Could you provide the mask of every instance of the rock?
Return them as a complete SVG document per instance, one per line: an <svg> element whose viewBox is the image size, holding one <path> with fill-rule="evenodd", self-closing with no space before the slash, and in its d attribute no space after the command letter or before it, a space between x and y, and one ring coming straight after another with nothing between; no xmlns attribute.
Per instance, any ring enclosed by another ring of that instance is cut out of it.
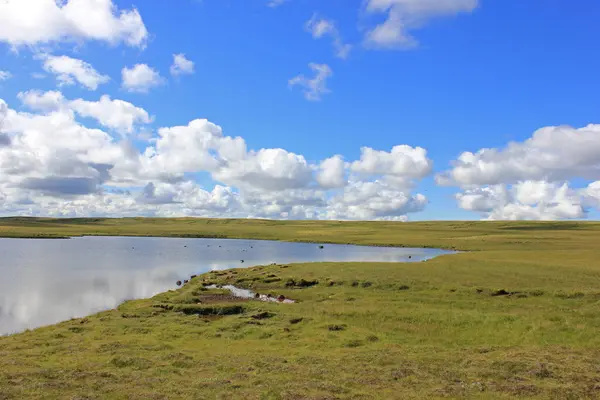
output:
<svg viewBox="0 0 600 400"><path fill-rule="evenodd" d="M410 255L407 257L410 259L413 257Z"/></svg>
<svg viewBox="0 0 600 400"><path fill-rule="evenodd" d="M271 293L269 293L268 295L267 293L267 298L272 298L273 297Z"/></svg>
<svg viewBox="0 0 600 400"><path fill-rule="evenodd" d="M254 298L259 299L260 298L260 294L258 293L257 292L254 296Z"/></svg>
<svg viewBox="0 0 600 400"><path fill-rule="evenodd" d="M302 320L303 322L303 318L299 317L301 318L294 318L289 320L290 324L297 324L301 322Z"/></svg>
<svg viewBox="0 0 600 400"><path fill-rule="evenodd" d="M184 245L184 248L187 248L187 245Z"/></svg>
<svg viewBox="0 0 600 400"><path fill-rule="evenodd" d="M337 283L335 281L331 281L328 283L328 287L329 285L330 287L335 285Z"/></svg>
<svg viewBox="0 0 600 400"><path fill-rule="evenodd" d="M286 299L285 296L281 295L276 299L280 302L286 301L284 300Z"/></svg>
<svg viewBox="0 0 600 400"><path fill-rule="evenodd" d="M197 275L191 275L190 279L193 279L197 277Z"/></svg>
<svg viewBox="0 0 600 400"><path fill-rule="evenodd" d="M324 247L325 246L321 245L320 244L319 249L323 249Z"/></svg>
<svg viewBox="0 0 600 400"><path fill-rule="evenodd" d="M181 286L182 285L182 281L180 280L179 279L176 283L177 286Z"/></svg>
<svg viewBox="0 0 600 400"><path fill-rule="evenodd" d="M190 281L188 280L184 280L184 282L182 283L186 284Z"/></svg>
<svg viewBox="0 0 600 400"><path fill-rule="evenodd" d="M244 263L244 260L241 260L241 263Z"/></svg>

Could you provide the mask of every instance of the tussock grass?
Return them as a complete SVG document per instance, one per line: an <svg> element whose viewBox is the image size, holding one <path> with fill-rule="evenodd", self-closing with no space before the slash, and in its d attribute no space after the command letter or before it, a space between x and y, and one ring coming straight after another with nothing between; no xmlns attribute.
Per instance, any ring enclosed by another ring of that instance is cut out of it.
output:
<svg viewBox="0 0 600 400"><path fill-rule="evenodd" d="M0 219L0 235L51 237L89 234L251 238L299 241L455 248L466 252L443 256L421 263L324 263L276 265L209 273L194 278L184 286L149 299L130 301L113 310L0 339L0 399L42 398L137 399L299 399L522 398L591 399L600 397L600 247L600 223L489 223L469 222L379 223L289 222L253 220L138 219L102 220ZM232 282L239 286L296 300L295 304L280 304L230 298L227 291L205 287Z"/></svg>

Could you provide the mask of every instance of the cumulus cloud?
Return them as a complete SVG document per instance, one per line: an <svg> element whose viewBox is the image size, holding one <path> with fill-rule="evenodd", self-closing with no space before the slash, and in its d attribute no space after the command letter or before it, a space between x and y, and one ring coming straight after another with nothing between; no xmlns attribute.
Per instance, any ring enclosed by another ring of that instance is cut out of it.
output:
<svg viewBox="0 0 600 400"><path fill-rule="evenodd" d="M324 191L309 189L285 189L287 190L275 191L244 190L242 196L243 206L247 211L249 217L254 218L285 219L315 219L324 218L324 211L328 206L326 195Z"/></svg>
<svg viewBox="0 0 600 400"><path fill-rule="evenodd" d="M309 67L315 74L313 78L309 78L304 75L299 75L289 80L288 84L291 87L298 86L302 87L305 98L310 101L320 101L324 94L330 93L330 91L327 87L327 79L333 75L331 68L325 64L310 63Z"/></svg>
<svg viewBox="0 0 600 400"><path fill-rule="evenodd" d="M74 41L97 40L115 44L122 42L130 46L144 47L148 34L147 30L139 13L135 8L124 10L119 9L111 0L10 0L0 2L0 40L16 47L26 45L32 46L62 41Z"/></svg>
<svg viewBox="0 0 600 400"><path fill-rule="evenodd" d="M69 107L82 117L88 117L93 118L105 127L125 133L133 133L135 125L142 124L148 124L153 121L147 111L128 102L116 99L114 100L107 95L102 95L98 102L87 101L80 99L73 100L69 103Z"/></svg>
<svg viewBox="0 0 600 400"><path fill-rule="evenodd" d="M22 103L33 110L46 112L56 110L63 106L65 99L61 92L55 91L39 92L41 91L33 90L32 91L20 92L17 96Z"/></svg>
<svg viewBox="0 0 600 400"><path fill-rule="evenodd" d="M287 219L375 219L406 220L408 214L422 210L427 201L423 195L411 193L411 185L399 186L390 177L411 181L426 173L399 169L396 164L385 161L369 165L372 154L385 158L391 153L417 159L427 155L417 148L401 147L404 151L388 153L365 148L360 160L345 162L341 156L334 156L313 164L300 155L278 148L248 149L244 138L224 135L221 127L205 119L194 120L185 125L159 128L144 150L137 149L124 135L111 135L103 130L86 127L77 117L93 117L99 124L110 129L128 131L152 120L146 111L132 104L103 95L97 103L81 99L70 100L58 91L42 92L31 91L19 93L19 100L33 112L19 112L8 107L4 101L0 103L0 215L95 216L104 215L119 216L142 215L172 216L253 217ZM215 183L212 189L205 189L190 177L197 173L207 173Z"/></svg>
<svg viewBox="0 0 600 400"><path fill-rule="evenodd" d="M344 189L342 193L335 197L330 202L330 206L327 211L327 218L339 220L394 220L403 221L407 220L407 214L422 211L425 207L427 203L426 197L420 194L412 196L407 192L396 188L380 181L372 182L354 182Z"/></svg>
<svg viewBox="0 0 600 400"><path fill-rule="evenodd" d="M328 36L331 38L335 53L336 56L343 59L347 58L352 48L352 45L344 43L343 39L334 21L325 19L320 17L315 13L310 20L306 22L305 29L311 34L314 39L319 39Z"/></svg>
<svg viewBox="0 0 600 400"><path fill-rule="evenodd" d="M526 181L511 185L495 185L468 189L463 193L458 193L456 197L461 208L481 214L484 219L493 220L546 220L569 219L578 219L586 217L586 211L581 194L570 188L567 183L551 183L543 181Z"/></svg>
<svg viewBox="0 0 600 400"><path fill-rule="evenodd" d="M597 207L597 183L600 179L600 125L590 125L580 128L566 126L546 127L538 130L528 139L522 142L513 142L502 148L484 148L474 153L465 151L452 164L452 168L437 175L435 180L441 185L461 187L464 191L456 195L458 203L461 208L479 213L486 219L531 219L544 220L585 218L590 207ZM577 178L594 181L585 189L573 189L567 182Z"/></svg>
<svg viewBox="0 0 600 400"><path fill-rule="evenodd" d="M351 164L351 170L356 173L371 176L380 176L390 184L394 184L403 187L411 186L413 180L423 178L431 173L433 167L433 163L427 156L426 150L420 147L413 147L405 145L399 145L393 147L390 152L380 151L365 147L361 149L361 158Z"/></svg>
<svg viewBox="0 0 600 400"><path fill-rule="evenodd" d="M170 72L172 76L177 76L185 74L194 74L195 70L194 62L187 59L184 54L173 54L173 63L170 68Z"/></svg>
<svg viewBox="0 0 600 400"><path fill-rule="evenodd" d="M99 130L86 128L75 121L73 113L69 110L63 108L43 114L20 113L7 108L0 128L0 132L10 138L9 145L0 147L0 191L5 195L5 200L12 204L30 204L34 198L51 197L69 198L98 191L103 183L110 179L110 168L123 157L123 153L109 135Z"/></svg>
<svg viewBox="0 0 600 400"><path fill-rule="evenodd" d="M64 56L49 56L45 57L43 66L46 71L55 75L59 85L72 85L76 82L82 86L90 90L96 90L99 85L106 83L111 79L107 76L101 74L97 71L88 63L78 59Z"/></svg>
<svg viewBox="0 0 600 400"><path fill-rule="evenodd" d="M76 195L89 194L94 192L97 190L99 182L92 178L84 177L57 177L51 176L44 178L26 178L21 184L22 188L30 189L41 192L48 195Z"/></svg>
<svg viewBox="0 0 600 400"><path fill-rule="evenodd" d="M282 149L262 149L244 154L243 158L231 160L221 165L215 172L215 178L223 182L240 186L249 186L267 190L280 190L306 187L312 178L312 170L303 156L288 152Z"/></svg>
<svg viewBox="0 0 600 400"><path fill-rule="evenodd" d="M538 180L555 181L571 179L576 177L595 180L600 179L600 125L590 125L580 128L575 128L568 126L545 127L538 130L527 141L510 143L503 149L485 148L474 153L470 152L463 152L453 164L453 168L437 176L438 183L444 185L490 185L506 183L514 183L525 180Z"/></svg>
<svg viewBox="0 0 600 400"><path fill-rule="evenodd" d="M153 142L153 146L147 148L144 153L143 165L146 173L151 175L162 174L180 174L184 172L192 172L204 170L213 171L220 165L215 152L219 147L223 135L221 127L205 119L196 119L185 126L163 127L158 130L158 137Z"/></svg>
<svg viewBox="0 0 600 400"><path fill-rule="evenodd" d="M147 111L128 102L116 99L112 99L107 95L102 95L98 101L89 101L81 99L69 100L65 99L61 92L55 91L42 92L33 90L34 91L20 92L17 96L23 104L33 110L47 112L63 109L73 111L78 115L82 117L93 118L104 127L115 130L121 133L132 133L137 125L152 123L153 118L149 115Z"/></svg>
<svg viewBox="0 0 600 400"><path fill-rule="evenodd" d="M591 207L600 208L600 181L596 181L591 183L584 189L582 191L585 206Z"/></svg>
<svg viewBox="0 0 600 400"><path fill-rule="evenodd" d="M478 5L478 0L367 0L365 9L368 14L378 14L383 13L387 15L385 21L368 31L365 37L365 44L370 47L377 48L411 48L418 45L417 39L412 35L411 31L422 27L435 18L452 16L461 13L471 13Z"/></svg>
<svg viewBox="0 0 600 400"><path fill-rule="evenodd" d="M130 92L146 93L151 89L164 84L164 80L156 70L145 64L137 64L131 68L126 67L122 69L122 84L123 88Z"/></svg>
<svg viewBox="0 0 600 400"><path fill-rule="evenodd" d="M10 79L12 76L11 72L5 71L0 70L0 82Z"/></svg>
<svg viewBox="0 0 600 400"><path fill-rule="evenodd" d="M345 177L346 172L345 167L345 163L342 157L337 155L324 160L320 164L316 179L320 186L327 189L344 187L346 185L347 181Z"/></svg>

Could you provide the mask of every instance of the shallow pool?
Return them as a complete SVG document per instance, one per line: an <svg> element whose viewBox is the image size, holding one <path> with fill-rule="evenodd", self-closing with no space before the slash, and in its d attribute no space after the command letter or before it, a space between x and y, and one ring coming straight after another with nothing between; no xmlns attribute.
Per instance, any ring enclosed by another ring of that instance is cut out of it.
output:
<svg viewBox="0 0 600 400"><path fill-rule="evenodd" d="M80 237L69 239L0 239L0 335L12 333L58 322L112 308L129 299L150 297L164 291L174 288L177 280L216 269L238 268L275 263L334 261L416 262L450 252L435 249L389 248L343 245L315 244L249 240L168 238L108 237Z"/></svg>

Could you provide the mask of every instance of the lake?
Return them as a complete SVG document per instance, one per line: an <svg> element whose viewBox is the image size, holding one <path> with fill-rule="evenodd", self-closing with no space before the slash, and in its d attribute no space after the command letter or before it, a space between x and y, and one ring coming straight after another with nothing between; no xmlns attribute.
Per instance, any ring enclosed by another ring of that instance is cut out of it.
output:
<svg viewBox="0 0 600 400"><path fill-rule="evenodd" d="M322 250L317 244L251 240L177 238L103 237L78 237L70 239L0 239L0 335L8 334L43 326L113 308L128 299L147 298L176 287L175 281L186 279L192 274L199 274L214 270L247 267L277 263L336 261L417 262L451 252L435 249L394 248L326 244Z"/></svg>

